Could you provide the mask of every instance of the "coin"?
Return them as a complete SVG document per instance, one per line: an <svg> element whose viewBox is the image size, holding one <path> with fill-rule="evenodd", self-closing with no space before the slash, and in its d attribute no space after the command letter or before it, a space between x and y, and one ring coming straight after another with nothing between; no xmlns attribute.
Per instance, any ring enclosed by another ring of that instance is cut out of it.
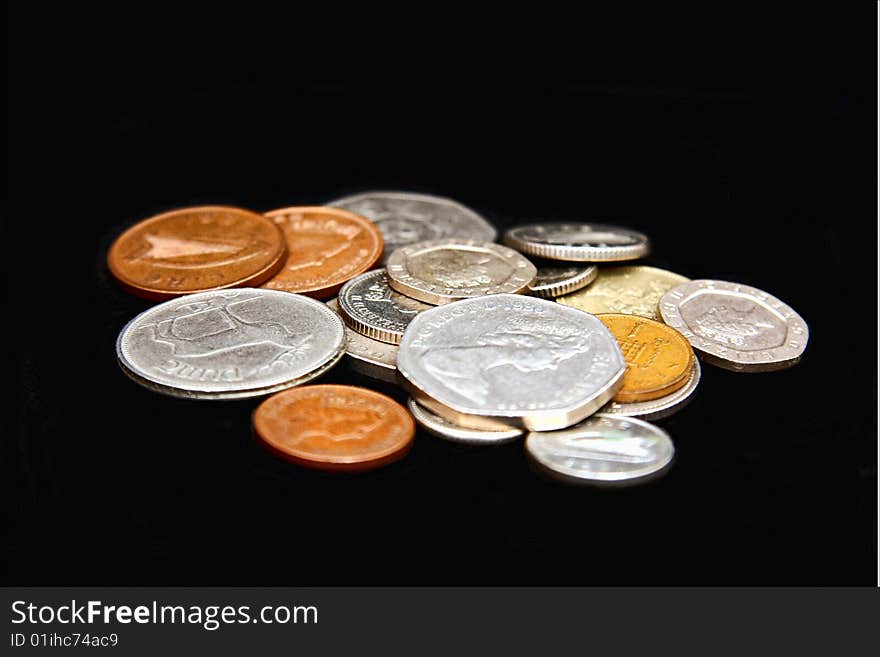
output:
<svg viewBox="0 0 880 657"><path fill-rule="evenodd" d="M601 413L625 416L637 416L642 419L649 420L664 418L680 410L690 402L698 386L701 376L701 367L698 359L694 359L694 364L687 382L683 387L668 395L649 401L626 403L610 402L600 409Z"/></svg>
<svg viewBox="0 0 880 657"><path fill-rule="evenodd" d="M275 274L283 264L286 251L284 236L271 222L258 214L239 208L219 206L198 206L179 209L157 215L136 224L121 234L109 249L107 262L111 274L125 290L140 297L161 300L208 290L258 285Z"/></svg>
<svg viewBox="0 0 880 657"><path fill-rule="evenodd" d="M274 222L283 232L287 241L288 257L284 267L261 287L304 294L323 299L333 296L346 281L359 274L370 269L376 264L383 252L383 240L380 232L373 223L354 213L330 207L306 207L285 208L269 212L264 215Z"/></svg>
<svg viewBox="0 0 880 657"><path fill-rule="evenodd" d="M158 392L172 396L205 399L228 399L258 396L301 384L322 374L341 358L344 348L344 326L339 317L323 304L305 297L277 291L245 288L195 294L164 302L138 315L123 328L117 340L117 356L123 371L137 382Z"/></svg>
<svg viewBox="0 0 880 657"><path fill-rule="evenodd" d="M408 408L414 417L417 423L433 435L451 441L465 444L480 445L500 444L509 442L523 436L523 431L516 428L498 431L483 431L461 427L450 422L441 416L434 413L419 404L411 398L408 401Z"/></svg>
<svg viewBox="0 0 880 657"><path fill-rule="evenodd" d="M593 314L614 313L637 315L657 320L662 319L659 309L659 302L662 295L672 288L688 281L686 277L658 268L643 266L617 266L600 268L596 279L588 288L557 298L558 302Z"/></svg>
<svg viewBox="0 0 880 657"><path fill-rule="evenodd" d="M807 324L791 307L766 292L746 285L721 281L699 279L677 286L662 296L660 309L665 322L682 333L704 360L723 368L749 372L779 370L796 364L805 350L809 335Z"/></svg>
<svg viewBox="0 0 880 657"><path fill-rule="evenodd" d="M433 307L417 300L399 293L389 287L385 270L377 270L365 273L347 282L341 289L338 298L340 313L345 323L358 332L373 339L398 345L408 323L420 312Z"/></svg>
<svg viewBox="0 0 880 657"><path fill-rule="evenodd" d="M543 467L572 481L586 482L617 482L639 479L658 472L670 464L674 455L674 446L668 434L660 428L641 420L604 414L596 414L578 425L560 431L528 433L525 442L525 451Z"/></svg>
<svg viewBox="0 0 880 657"><path fill-rule="evenodd" d="M430 195L398 192L372 191L330 201L328 205L345 209L366 217L377 224L383 235L385 243L385 260L396 248L429 239L450 238L493 241L497 238L497 231L487 220L472 210L450 199Z"/></svg>
<svg viewBox="0 0 880 657"><path fill-rule="evenodd" d="M421 242L396 249L387 260L388 281L390 286L402 294L432 304L444 304L455 300L502 293L520 293L526 291L535 278L537 272L535 266L516 251L494 243L469 240L440 239Z"/></svg>
<svg viewBox="0 0 880 657"><path fill-rule="evenodd" d="M686 384L693 368L694 356L690 344L678 331L654 320L631 315L615 314L602 314L597 317L607 326L618 342L626 362L626 371L621 389L614 395L613 402L628 403L654 400L672 393Z"/></svg>
<svg viewBox="0 0 880 657"><path fill-rule="evenodd" d="M398 383L396 361L398 350L397 345L379 341L361 334L355 331L346 325L345 329L346 339L346 353L349 357L352 369L368 377L391 383ZM326 302L333 311L339 313L337 299Z"/></svg>
<svg viewBox="0 0 880 657"><path fill-rule="evenodd" d="M536 280L528 287L531 294L544 298L555 298L583 288L590 284L597 276L599 269L595 266L586 266L570 265L568 266L538 266Z"/></svg>
<svg viewBox="0 0 880 657"><path fill-rule="evenodd" d="M526 254L555 260L593 262L632 260L646 256L650 251L649 239L643 234L623 227L600 224L576 222L553 222L532 224L511 228L504 235L504 243Z"/></svg>
<svg viewBox="0 0 880 657"><path fill-rule="evenodd" d="M253 425L256 436L275 454L303 466L325 470L365 471L385 465L402 458L412 445L415 429L413 418L402 406L387 396L364 388L342 385L311 385L278 393L263 401L253 413Z"/></svg>
<svg viewBox="0 0 880 657"><path fill-rule="evenodd" d="M547 430L566 427L586 417L612 398L622 384L625 362L615 339L599 319L586 313L534 297L501 294L455 302L420 313L409 325L400 344L397 365L403 381L416 401L455 424L475 429L502 430L512 427Z"/></svg>

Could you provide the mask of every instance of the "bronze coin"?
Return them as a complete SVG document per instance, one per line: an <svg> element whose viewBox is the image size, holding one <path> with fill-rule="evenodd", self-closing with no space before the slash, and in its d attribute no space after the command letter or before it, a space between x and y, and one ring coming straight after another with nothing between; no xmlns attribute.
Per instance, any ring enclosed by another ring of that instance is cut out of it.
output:
<svg viewBox="0 0 880 657"><path fill-rule="evenodd" d="M288 254L287 262L281 270L261 287L298 293L322 299L333 297L344 283L359 274L373 268L383 253L384 243L381 232L375 224L362 216L340 209L316 206L312 207L290 207L265 213L283 232L287 240Z"/></svg>
<svg viewBox="0 0 880 657"><path fill-rule="evenodd" d="M259 214L238 208L219 206L197 206L170 211L139 222L124 232L115 240L108 253L108 266L111 273L124 289L136 295L150 299L163 300L187 294L225 288L255 286L270 278L283 264L286 251L284 237L274 223Z"/></svg>
<svg viewBox="0 0 880 657"><path fill-rule="evenodd" d="M694 355L690 343L678 331L660 322L636 315L618 314L598 314L599 318L617 339L626 363L626 371L621 388L612 400L619 403L630 403L654 400L668 395L683 387L689 381L694 365Z"/></svg>
<svg viewBox="0 0 880 657"><path fill-rule="evenodd" d="M387 396L364 388L342 385L312 385L292 389L273 395L260 404L253 414L253 425L256 436L276 455L306 467L325 470L365 471L385 465L403 457L411 446L415 431L414 419L405 408Z"/></svg>

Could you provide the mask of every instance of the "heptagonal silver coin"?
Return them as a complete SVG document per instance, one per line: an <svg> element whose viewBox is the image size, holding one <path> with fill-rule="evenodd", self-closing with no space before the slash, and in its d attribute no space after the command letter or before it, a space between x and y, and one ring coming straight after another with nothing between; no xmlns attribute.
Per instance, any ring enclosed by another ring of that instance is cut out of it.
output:
<svg viewBox="0 0 880 657"><path fill-rule="evenodd" d="M363 216L377 224L383 236L385 244L385 259L397 248L428 239L449 238L494 241L497 237L497 231L487 220L473 210L451 199L431 195L389 191L370 191L330 201L327 205L344 209Z"/></svg>
<svg viewBox="0 0 880 657"><path fill-rule="evenodd" d="M483 241L442 239L421 242L397 249L392 253L387 262L389 285L402 294L435 305L449 303L456 300L503 293L516 294L526 292L538 273L536 267L518 252L505 246Z"/></svg>
<svg viewBox="0 0 880 657"><path fill-rule="evenodd" d="M679 285L664 294L660 302L660 311L665 323L682 333L705 361L733 371L754 372L778 370L793 366L800 360L809 339L809 330L805 321L789 306L777 298L759 289L742 284L706 279L698 279Z"/></svg>
<svg viewBox="0 0 880 657"><path fill-rule="evenodd" d="M401 342L397 361L398 369L410 393L418 402L456 425L487 430L523 427L533 430L549 430L567 427L594 412L612 398L622 384L625 362L617 341L600 320L590 314L549 301L527 296L500 294L460 301L423 312L410 323Z"/></svg>

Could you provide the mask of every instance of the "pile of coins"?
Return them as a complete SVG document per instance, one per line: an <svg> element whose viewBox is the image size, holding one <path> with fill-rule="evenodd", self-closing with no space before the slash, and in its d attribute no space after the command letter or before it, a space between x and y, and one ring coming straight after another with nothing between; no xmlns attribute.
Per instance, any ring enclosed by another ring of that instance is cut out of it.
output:
<svg viewBox="0 0 880 657"><path fill-rule="evenodd" d="M651 244L644 234L621 227L583 222L536 223L508 229L499 245L494 227L476 212L452 200L422 194L371 192L330 201L326 207L290 207L261 214L223 206L192 207L161 214L134 225L115 241L108 254L109 271L125 290L146 298L165 301L132 319L116 341L119 365L132 380L158 393L194 399L228 399L267 396L253 414L253 432L272 453L303 466L331 470L368 470L401 459L413 443L416 423L442 439L474 445L505 444L523 437L525 450L537 470L569 483L643 482L667 470L675 450L668 433L647 422L678 411L691 399L701 379L700 361L736 371L768 371L795 365L807 345L808 327L794 310L770 294L746 285L712 280L693 280L653 267L616 264L648 256ZM337 364L343 356L361 374L403 386L410 395L406 408L379 392L355 386L305 385Z"/></svg>

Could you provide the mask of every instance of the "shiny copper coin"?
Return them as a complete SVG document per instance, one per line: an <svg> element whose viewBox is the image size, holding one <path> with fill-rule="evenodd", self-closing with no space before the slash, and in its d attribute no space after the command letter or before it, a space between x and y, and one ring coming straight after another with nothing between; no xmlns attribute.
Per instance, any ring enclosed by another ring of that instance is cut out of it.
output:
<svg viewBox="0 0 880 657"><path fill-rule="evenodd" d="M626 371L623 378L623 386L613 398L613 402L624 403L650 401L673 393L688 382L694 366L694 356L692 348L686 338L673 328L659 322L639 316L620 314L598 314L599 318L616 338L626 362Z"/></svg>
<svg viewBox="0 0 880 657"><path fill-rule="evenodd" d="M197 206L170 211L139 222L117 238L108 252L108 266L112 275L129 292L148 299L164 300L187 294L225 288L257 286L275 274L283 264L286 251L284 236L272 222L261 215L239 208L220 206Z"/></svg>
<svg viewBox="0 0 880 657"><path fill-rule="evenodd" d="M253 413L254 434L276 455L302 465L317 469L359 471L368 470L396 461L406 454L412 443L415 431L414 419L405 408L385 395L363 388L341 385L313 385L288 390L269 397Z"/></svg>
<svg viewBox="0 0 880 657"><path fill-rule="evenodd" d="M287 241L288 255L286 265L262 287L298 293L322 299L332 297L345 282L373 267L382 255L384 246L382 234L376 224L361 216L345 210L327 207L290 207L269 212L265 214L283 231Z"/></svg>

